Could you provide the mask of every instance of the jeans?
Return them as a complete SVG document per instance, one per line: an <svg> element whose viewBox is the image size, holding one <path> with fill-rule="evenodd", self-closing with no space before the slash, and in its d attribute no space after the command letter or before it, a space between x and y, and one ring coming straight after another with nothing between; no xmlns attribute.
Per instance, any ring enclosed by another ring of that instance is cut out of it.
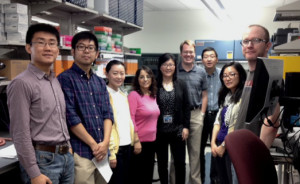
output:
<svg viewBox="0 0 300 184"><path fill-rule="evenodd" d="M53 184L73 184L74 182L74 161L73 157L71 153L63 154L57 154L49 152L35 150L36 157L38 166L40 170L41 173L45 175L51 180ZM24 168L20 164L21 175L22 179L25 184L30 184L31 180Z"/></svg>

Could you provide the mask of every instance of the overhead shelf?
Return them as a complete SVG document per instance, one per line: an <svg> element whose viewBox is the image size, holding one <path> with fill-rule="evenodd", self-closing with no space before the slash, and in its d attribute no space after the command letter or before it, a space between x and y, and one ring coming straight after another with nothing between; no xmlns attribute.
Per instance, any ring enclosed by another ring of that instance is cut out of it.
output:
<svg viewBox="0 0 300 184"><path fill-rule="evenodd" d="M97 25L112 27L113 31L114 32L126 35L142 30L143 28L136 25L128 22L111 16L106 14L97 14L99 15L95 17L85 21L80 24L81 25L92 27L95 26L99 26Z"/></svg>
<svg viewBox="0 0 300 184"><path fill-rule="evenodd" d="M106 14L99 14L98 11L87 8L85 8L66 2L61 1L63 0L47 0L49 1L41 0L43 1L35 0L12 0L12 2L26 4L29 6L29 12L32 16L36 16L50 21L59 23L65 33L68 34L74 33L74 29L76 25L82 26L91 29L95 26L105 26L112 27L114 33L118 33L123 35L127 35L141 30L144 28L128 22L111 16ZM64 30L64 27L67 27L68 31L65 31Z"/></svg>
<svg viewBox="0 0 300 184"><path fill-rule="evenodd" d="M299 55L300 51L300 39L299 39L289 42L286 43L281 45L275 46L273 50L274 50L275 53L298 53Z"/></svg>

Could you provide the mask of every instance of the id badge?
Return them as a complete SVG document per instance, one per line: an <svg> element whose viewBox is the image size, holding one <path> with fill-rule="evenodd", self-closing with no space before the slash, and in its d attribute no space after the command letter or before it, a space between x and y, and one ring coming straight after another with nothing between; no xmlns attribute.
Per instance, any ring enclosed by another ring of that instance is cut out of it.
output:
<svg viewBox="0 0 300 184"><path fill-rule="evenodd" d="M163 118L163 122L166 123L172 123L173 122L172 117L171 115L164 115Z"/></svg>

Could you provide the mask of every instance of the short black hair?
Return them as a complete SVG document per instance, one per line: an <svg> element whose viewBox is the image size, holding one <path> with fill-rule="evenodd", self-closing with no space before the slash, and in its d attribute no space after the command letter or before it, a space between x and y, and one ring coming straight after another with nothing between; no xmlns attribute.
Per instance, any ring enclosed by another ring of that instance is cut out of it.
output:
<svg viewBox="0 0 300 184"><path fill-rule="evenodd" d="M42 23L36 23L38 24L34 24L29 27L26 35L26 44L31 44L32 40L33 37L36 32L45 32L55 35L55 36L57 40L59 46L60 44L60 36L58 30L53 26L48 24Z"/></svg>
<svg viewBox="0 0 300 184"><path fill-rule="evenodd" d="M214 52L216 56L217 59L218 57L218 55L216 51L213 47L207 47L202 51L202 55L201 56L203 60L204 53L208 51L214 51Z"/></svg>
<svg viewBox="0 0 300 184"><path fill-rule="evenodd" d="M94 41L96 47L96 51L98 51L99 45L98 47L98 42L97 38L92 32L88 31L84 31L80 32L74 35L74 37L73 37L71 45L72 45L72 49L74 49L75 51L76 45L77 44L79 40L87 40Z"/></svg>
<svg viewBox="0 0 300 184"><path fill-rule="evenodd" d="M163 77L162 73L160 69L163 64L171 59L172 60L174 61L175 66L175 70L173 75L172 78L173 81L177 80L177 62L175 56L169 53L165 53L163 54L159 57L158 64L158 70L157 83L158 87L162 87L162 83Z"/></svg>
<svg viewBox="0 0 300 184"><path fill-rule="evenodd" d="M122 65L124 68L125 70L125 64L122 62L118 60L112 60L107 64L105 69L106 73L110 73L109 72L112 67L112 66L117 65Z"/></svg>

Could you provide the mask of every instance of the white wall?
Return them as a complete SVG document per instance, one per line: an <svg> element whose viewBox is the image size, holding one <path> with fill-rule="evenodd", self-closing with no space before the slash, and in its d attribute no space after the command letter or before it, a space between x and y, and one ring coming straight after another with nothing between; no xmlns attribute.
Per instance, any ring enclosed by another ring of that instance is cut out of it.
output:
<svg viewBox="0 0 300 184"><path fill-rule="evenodd" d="M269 31L271 35L279 28L286 28L290 22L272 22L275 14L275 8L269 8L261 9L244 7L243 9L239 9L240 11L232 15L232 20L227 22L225 21L221 21L214 17L211 13L206 10L188 11L168 11L144 12L144 30L128 35L124 37L124 45L127 47L137 48L136 47L142 48L142 53L165 53L163 52L179 53L179 46L181 42L187 39L195 40L200 39L209 39L224 40L241 39L243 31L249 24L260 24L266 27ZM299 22L291 24L295 27L299 27Z"/></svg>

